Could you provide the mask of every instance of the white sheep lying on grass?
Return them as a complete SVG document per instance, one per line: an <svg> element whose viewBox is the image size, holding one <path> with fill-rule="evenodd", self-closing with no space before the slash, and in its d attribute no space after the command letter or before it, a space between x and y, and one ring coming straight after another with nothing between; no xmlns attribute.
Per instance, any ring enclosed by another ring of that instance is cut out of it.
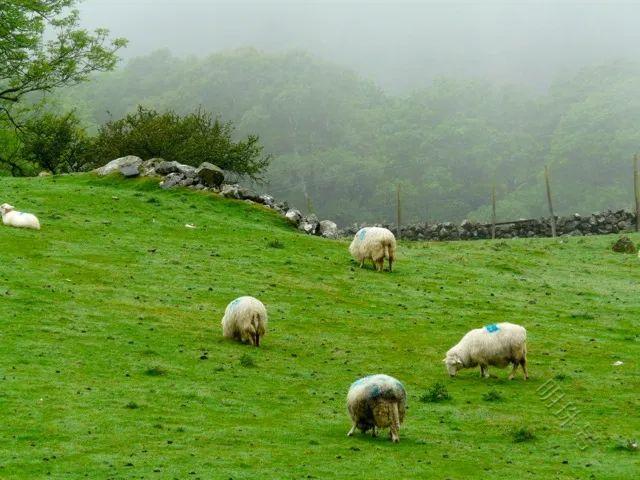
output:
<svg viewBox="0 0 640 480"><path fill-rule="evenodd" d="M359 379L350 386L347 397L347 406L353 425L347 435L351 437L358 428L364 433L371 429L373 437L377 435L376 428L390 428L390 437L393 442L399 442L399 428L404 419L406 407L406 392L401 382L390 376L382 374L376 374Z"/></svg>
<svg viewBox="0 0 640 480"><path fill-rule="evenodd" d="M260 338L266 334L268 319L266 309L262 302L251 296L243 296L232 301L226 308L224 316L221 323L224 337L230 338L259 347L260 343Z"/></svg>
<svg viewBox="0 0 640 480"><path fill-rule="evenodd" d="M16 211L14 207L7 203L0 205L0 212L2 215L2 220L5 225L21 228L29 228L38 230L40 229L40 225L39 221L35 215L27 213Z"/></svg>
<svg viewBox="0 0 640 480"><path fill-rule="evenodd" d="M385 257L389 263L389 271L392 271L392 265L395 260L396 246L396 241L392 232L385 228L377 227L366 227L361 229L356 233L350 246L349 251L354 259L359 262L361 269L364 265L365 260L370 259L372 260L377 271L383 271Z"/></svg>
<svg viewBox="0 0 640 480"><path fill-rule="evenodd" d="M489 377L488 366L503 368L512 363L513 368L509 376L509 380L513 379L518 366L521 365L524 373L524 379L528 378L526 362L526 337L527 333L524 327L510 323L504 322L469 331L458 344L453 347L447 352L444 362L450 375L455 376L459 370L466 368L472 368L479 365L482 377Z"/></svg>

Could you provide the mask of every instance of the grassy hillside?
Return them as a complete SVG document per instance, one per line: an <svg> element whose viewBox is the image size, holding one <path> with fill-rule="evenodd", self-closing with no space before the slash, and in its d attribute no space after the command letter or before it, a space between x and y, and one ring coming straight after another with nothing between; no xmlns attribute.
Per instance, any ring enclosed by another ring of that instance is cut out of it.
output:
<svg viewBox="0 0 640 480"><path fill-rule="evenodd" d="M397 270L392 274L356 269L346 253L347 243L300 235L275 214L259 207L190 191L161 191L153 182L79 177L0 179L1 200L38 214L44 227L38 232L0 227L0 478L157 478L161 479L336 478L566 478L624 479L637 475L638 453L617 446L624 440L640 437L638 403L640 343L638 290L640 271L638 257L610 252L611 237L521 240L505 242L401 243ZM444 353L470 328L504 320L522 323L529 331L530 382L505 380L509 371L492 369L493 378L481 381L478 370L467 370L450 380L441 362ZM345 437L350 425L345 406L346 390L355 378L380 371L402 379L409 394L409 409L399 445L366 436ZM227 302L244 293L260 297L269 309L271 328L260 350L221 339L219 323ZM444 382L452 400L438 403L422 403L419 398L437 381ZM538 389L551 379L564 397L550 408ZM563 427L558 410L569 403L579 411L572 424ZM514 442L514 430L532 431L534 440ZM494 389L503 399L489 402L482 397ZM593 440L581 451L585 425Z"/></svg>

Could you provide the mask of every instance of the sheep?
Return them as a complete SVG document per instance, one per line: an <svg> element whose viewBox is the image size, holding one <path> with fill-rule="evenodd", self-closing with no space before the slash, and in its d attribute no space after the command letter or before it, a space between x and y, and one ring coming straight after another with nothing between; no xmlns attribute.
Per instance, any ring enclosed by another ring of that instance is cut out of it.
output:
<svg viewBox="0 0 640 480"><path fill-rule="evenodd" d="M485 378L489 377L488 369L489 365L503 368L512 363L512 370L509 376L509 380L513 379L518 366L521 365L524 375L524 380L528 379L528 375L526 363L526 328L512 323L505 322L496 324L491 324L481 328L471 330L462 338L460 342L449 350L443 360L451 377L455 376L460 369L471 368L480 365L481 376Z"/></svg>
<svg viewBox="0 0 640 480"><path fill-rule="evenodd" d="M40 229L40 225L39 221L35 215L27 213L16 211L14 207L7 203L0 205L0 212L2 216L2 220L5 225L21 228L29 228L38 230Z"/></svg>
<svg viewBox="0 0 640 480"><path fill-rule="evenodd" d="M242 296L230 302L226 308L224 316L221 322L224 337L233 339L259 347L260 345L260 338L266 334L268 319L266 309L262 302L251 296Z"/></svg>
<svg viewBox="0 0 640 480"><path fill-rule="evenodd" d="M377 436L376 428L390 428L390 437L393 443L399 442L399 427L403 423L406 409L406 392L401 382L390 376L382 374L368 376L357 380L350 386L347 397L347 408L352 421L352 427L346 435L351 436L355 433L356 429L360 429L364 433L372 429L372 436Z"/></svg>
<svg viewBox="0 0 640 480"><path fill-rule="evenodd" d="M361 269L364 265L365 260L370 259L372 260L377 271L383 271L384 259L387 258L389 263L389 271L392 271L393 262L395 261L396 241L392 232L385 228L377 227L367 227L361 229L356 233L350 246L349 251L354 259L359 262Z"/></svg>

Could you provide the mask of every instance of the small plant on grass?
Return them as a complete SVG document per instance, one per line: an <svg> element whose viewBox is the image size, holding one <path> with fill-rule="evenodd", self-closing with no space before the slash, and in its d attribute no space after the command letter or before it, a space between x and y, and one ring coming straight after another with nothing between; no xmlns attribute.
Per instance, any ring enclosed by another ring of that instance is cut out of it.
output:
<svg viewBox="0 0 640 480"><path fill-rule="evenodd" d="M525 427L521 427L513 431L511 435L513 439L514 443L520 443L534 440L535 436L533 432Z"/></svg>
<svg viewBox="0 0 640 480"><path fill-rule="evenodd" d="M284 243L277 239L273 239L275 240L270 240L267 244L268 247L276 249L283 249L284 247Z"/></svg>
<svg viewBox="0 0 640 480"><path fill-rule="evenodd" d="M427 403L432 403L450 400L452 398L447 390L445 385L441 382L436 382L431 386L427 392L426 392L420 397L420 401Z"/></svg>
<svg viewBox="0 0 640 480"><path fill-rule="evenodd" d="M554 380L563 381L571 378L567 375L562 373L560 373L554 376Z"/></svg>
<svg viewBox="0 0 640 480"><path fill-rule="evenodd" d="M494 402L501 401L503 398L502 394L494 389L493 389L482 395L483 400L489 402Z"/></svg>
<svg viewBox="0 0 640 480"><path fill-rule="evenodd" d="M244 353L240 358L240 365L247 368L256 367L256 365L255 361L251 355Z"/></svg>
<svg viewBox="0 0 640 480"><path fill-rule="evenodd" d="M139 406L136 402L130 401L125 406L125 408L130 409L138 409L139 407Z"/></svg>
<svg viewBox="0 0 640 480"><path fill-rule="evenodd" d="M166 370L160 367L156 366L157 367L153 367L146 370L145 374L149 376L163 376L167 374Z"/></svg>

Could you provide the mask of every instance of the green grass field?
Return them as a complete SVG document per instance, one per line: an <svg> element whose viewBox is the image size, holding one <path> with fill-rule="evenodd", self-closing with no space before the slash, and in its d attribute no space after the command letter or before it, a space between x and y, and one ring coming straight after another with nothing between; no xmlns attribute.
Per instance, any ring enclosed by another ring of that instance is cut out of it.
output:
<svg viewBox="0 0 640 480"><path fill-rule="evenodd" d="M613 237L436 243L400 243L397 269L391 274L358 269L347 254L348 243L301 235L276 214L261 207L185 190L161 191L154 182L83 176L0 180L0 201L37 214L44 228L39 232L0 226L0 478L291 479L371 478L498 479L637 479L640 456L624 442L640 437L640 261L636 256L612 253ZM450 380L441 361L446 351L470 329L498 321L518 322L528 329L530 381L507 381L508 370L491 369L491 379L480 380L478 370L466 370ZM350 424L344 401L350 382L369 373L386 373L402 380L408 392L409 410L397 446L386 437L346 436ZM268 307L271 329L258 349L223 340L219 323L227 302L245 293L260 298ZM437 382L442 382L452 399L435 403L419 400Z"/></svg>

